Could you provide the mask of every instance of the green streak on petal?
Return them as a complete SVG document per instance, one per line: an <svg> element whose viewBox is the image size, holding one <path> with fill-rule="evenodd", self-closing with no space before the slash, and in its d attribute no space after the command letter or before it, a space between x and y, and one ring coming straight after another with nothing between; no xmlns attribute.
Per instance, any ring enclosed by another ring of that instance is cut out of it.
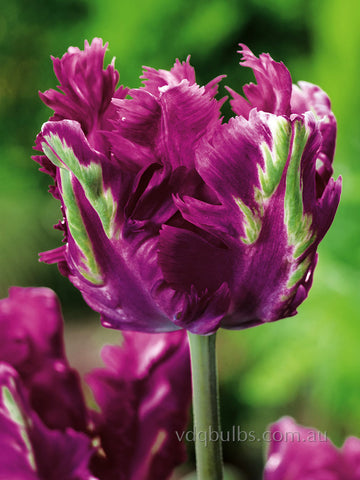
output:
<svg viewBox="0 0 360 480"><path fill-rule="evenodd" d="M300 281L306 273L311 263L310 257L306 257L296 268L292 273L289 278L287 284L287 288L289 289L295 285L296 285L296 283Z"/></svg>
<svg viewBox="0 0 360 480"><path fill-rule="evenodd" d="M255 187L254 192L254 198L257 204L256 212L254 212L238 198L234 199L244 216L246 237L242 237L241 241L246 244L251 244L255 242L259 236L262 224L262 218L264 214L264 208L280 183L289 154L291 138L291 126L289 122L286 118L273 116L268 119L268 126L271 131L271 135L273 142L271 149L265 141L260 147L264 162L264 167L258 166L258 172L260 184L260 188Z"/></svg>
<svg viewBox="0 0 360 480"><path fill-rule="evenodd" d="M42 149L44 153L47 157L56 167L63 168L64 166L62 163L54 153L52 149L46 144L48 143L43 142L41 145ZM49 138L51 137L46 137Z"/></svg>
<svg viewBox="0 0 360 480"><path fill-rule="evenodd" d="M2 394L2 398L4 406L8 413L11 420L19 426L19 432L25 444L27 452L27 458L32 469L35 470L36 466L35 459L30 439L27 430L32 424L30 419L24 416L17 403L13 395L9 389L5 386L1 387Z"/></svg>
<svg viewBox="0 0 360 480"><path fill-rule="evenodd" d="M270 149L266 142L261 145L261 149L264 159L264 168L258 167L259 178L260 182L263 201L271 196L279 184L285 167L289 152L291 137L291 128L288 120L282 117L275 118L272 118L269 124L272 133L273 143L272 149Z"/></svg>
<svg viewBox="0 0 360 480"><path fill-rule="evenodd" d="M19 425L24 426L25 426L25 423L23 415L20 410L11 392L6 386L2 387L2 392L3 402L6 409L8 410L11 420Z"/></svg>
<svg viewBox="0 0 360 480"><path fill-rule="evenodd" d="M285 222L287 226L289 234L296 240L296 238L300 233L303 220L303 204L302 200L301 173L301 160L308 136L305 127L299 122L294 122L294 131L293 146L291 156L288 167L286 177L286 189L284 202L285 212ZM295 242L290 242L291 244L295 244Z"/></svg>
<svg viewBox="0 0 360 480"><path fill-rule="evenodd" d="M66 209L66 214L68 226L71 234L82 254L85 268L80 267L80 271L83 276L94 284L101 284L102 282L101 272L97 264L90 240L82 218L80 210L77 203L72 184L72 173L62 168L60 171L63 194L63 198Z"/></svg>
<svg viewBox="0 0 360 480"><path fill-rule="evenodd" d="M252 244L256 241L260 233L261 227L261 219L255 214L254 214L250 208L246 206L242 200L234 197L236 203L244 216L245 229L246 237L241 237L241 241L247 245Z"/></svg>
<svg viewBox="0 0 360 480"><path fill-rule="evenodd" d="M286 175L286 188L284 200L284 219L288 235L288 245L294 248L292 256L296 261L313 244L316 239L316 235L312 230L312 215L308 213L304 213L303 196L301 177L301 160L309 135L305 125L300 120L293 123L293 142L292 151ZM311 259L307 255L295 268L288 279L287 288L289 289L295 286L305 275L311 263Z"/></svg>
<svg viewBox="0 0 360 480"><path fill-rule="evenodd" d="M298 120L294 125L293 147L286 175L286 188L284 202L284 208L285 214L284 219L288 234L288 244L294 246L294 258L297 258L304 253L307 248L315 241L316 235L311 231L312 219L312 215L304 213L301 178L301 158L308 139L308 133L305 126Z"/></svg>
<svg viewBox="0 0 360 480"><path fill-rule="evenodd" d="M67 146L65 140L62 141L58 135L51 134L45 137L51 148L45 143L41 144L45 154L53 164L63 170L64 169L71 171L78 180L83 188L87 198L101 220L106 235L110 238L113 236L115 228L115 220L117 205L110 188L105 189L103 179L101 166L97 163L93 162L86 166L81 164L75 155L72 148Z"/></svg>

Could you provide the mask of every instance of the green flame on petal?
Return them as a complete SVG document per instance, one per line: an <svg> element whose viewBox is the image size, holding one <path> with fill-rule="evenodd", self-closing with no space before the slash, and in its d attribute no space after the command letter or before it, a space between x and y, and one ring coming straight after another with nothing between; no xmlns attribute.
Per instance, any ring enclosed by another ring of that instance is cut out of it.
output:
<svg viewBox="0 0 360 480"><path fill-rule="evenodd" d="M315 236L311 234L310 228L312 223L312 216L304 213L302 196L301 173L301 158L309 135L305 127L300 121L296 121L293 126L294 130L293 146L286 177L286 189L284 203L285 218L289 239L289 244L295 247L294 257L298 258L311 244L315 240Z"/></svg>
<svg viewBox="0 0 360 480"><path fill-rule="evenodd" d="M261 168L258 164L258 170L261 188L258 195L259 201L262 204L266 202L266 199L270 198L278 186L280 182L288 157L289 153L291 138L291 125L284 117L269 117L268 125L272 133L273 143L273 147L271 151L266 142L261 145L261 149L264 159L264 168Z"/></svg>
<svg viewBox="0 0 360 480"><path fill-rule="evenodd" d="M265 141L260 147L264 160L263 168L258 164L258 172L260 184L260 188L255 187L254 197L257 205L254 212L240 198L233 198L244 216L245 236L239 240L248 245L255 243L260 234L264 209L269 203L281 180L286 168L286 180L284 203L284 222L286 226L288 237L288 245L293 247L293 268L287 284L287 289L293 287L306 273L311 263L310 258L306 257L298 264L298 259L316 239L316 234L312 232L312 216L304 212L302 184L301 179L301 159L310 134L302 121L296 121L292 124L284 117L268 116L265 124L270 128L273 141L271 148Z"/></svg>
<svg viewBox="0 0 360 480"><path fill-rule="evenodd" d="M244 215L245 237L241 237L240 240L244 243L248 245L255 243L260 233L262 223L260 217L254 214L250 208L246 206L244 202L241 199L234 197L234 199L239 208Z"/></svg>
<svg viewBox="0 0 360 480"><path fill-rule="evenodd" d="M269 201L279 184L288 158L291 141L291 126L287 119L283 117L268 116L266 125L270 128L273 140L272 150L265 141L260 147L264 160L264 167L258 166L258 172L260 183L260 188L255 187L255 199L258 206L255 213L239 199L234 197L234 199L244 216L246 237L242 237L241 241L248 245L255 243L260 233L262 222L262 217L264 214L264 207Z"/></svg>
<svg viewBox="0 0 360 480"><path fill-rule="evenodd" d="M301 160L309 135L305 125L300 120L293 123L293 142L292 151L286 174L286 188L284 202L284 210L285 214L284 219L288 234L288 244L294 246L293 258L297 260L316 239L316 234L312 232L311 228L312 224L312 215L304 213L301 177ZM290 288L300 280L310 265L310 260L307 256L295 269L292 273L288 281L287 287Z"/></svg>
<svg viewBox="0 0 360 480"><path fill-rule="evenodd" d="M88 280L95 284L102 284L102 279L101 272L97 264L90 239L84 224L79 207L77 203L72 183L72 173L64 169L60 169L60 173L63 192L63 198L66 209L66 215L68 227L72 236L83 256L84 267L80 266L79 269L80 273Z"/></svg>
<svg viewBox="0 0 360 480"><path fill-rule="evenodd" d="M102 284L102 278L101 271L96 261L90 238L85 227L73 187L73 179L77 178L84 191L87 199L97 214L102 224L105 233L109 238L113 238L115 227L115 218L117 207L117 203L114 199L110 189L105 189L103 179L101 166L97 163L93 162L88 165L81 164L74 153L73 149L66 144L65 140L61 140L59 136L52 133L44 137L47 143L43 142L42 147L45 154L53 164L59 168L63 193L63 198L66 209L66 215L69 229L72 236L83 256L83 267L80 267L80 271L83 276L94 284Z"/></svg>
<svg viewBox="0 0 360 480"><path fill-rule="evenodd" d="M9 416L13 422L17 424L19 429L19 433L26 447L26 456L31 467L35 472L36 466L35 459L30 439L27 430L31 425L31 420L24 415L12 393L8 387L4 386L1 389L2 397L2 401L4 406L7 411ZM14 388L16 388L14 383Z"/></svg>
<svg viewBox="0 0 360 480"><path fill-rule="evenodd" d="M44 152L52 162L57 167L71 171L80 183L90 203L98 215L102 223L106 235L111 238L113 234L114 223L117 207L117 203L112 195L110 188L105 189L102 174L101 164L93 162L88 165L81 164L75 155L72 148L66 145L65 140L61 140L59 136L52 133L44 138L49 144L43 143L42 146ZM49 149L48 145L52 146Z"/></svg>

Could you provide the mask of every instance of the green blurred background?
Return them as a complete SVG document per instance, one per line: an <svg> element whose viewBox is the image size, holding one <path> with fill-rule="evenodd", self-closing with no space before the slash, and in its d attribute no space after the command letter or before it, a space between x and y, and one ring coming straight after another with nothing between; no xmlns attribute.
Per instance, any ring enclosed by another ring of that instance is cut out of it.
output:
<svg viewBox="0 0 360 480"><path fill-rule="evenodd" d="M49 55L61 56L70 45L82 47L84 40L99 36L110 43L107 62L115 55L121 83L138 87L142 64L169 69L176 58L185 59L190 52L199 83L203 85L219 74L227 73L226 84L240 91L243 84L252 80L251 72L238 66L237 42L246 43L256 54L267 52L287 65L295 82L305 80L318 84L330 95L339 126L335 173L343 175L343 195L335 222L319 249L319 262L309 299L301 306L296 317L242 332L221 332L219 336L219 359L223 428L228 431L234 425L261 435L269 423L286 414L294 416L298 422L325 430L338 446L350 434L360 436L360 222L360 146L359 123L360 99L358 83L360 76L360 8L357 0L231 0L201 0L194 3L183 0L139 0L130 2L83 0L15 0L2 3L0 17L0 126L1 159L0 166L1 190L0 284L1 296L6 296L10 285L45 285L57 290L63 304L67 327L68 352L74 364L84 371L96 361L92 352L101 341L114 337L114 332L103 332L96 317L84 304L78 292L58 272L56 267L39 264L36 253L58 246L62 235L50 227L59 220L59 206L47 192L49 177L37 172L37 165L29 159L35 136L51 112L40 103L37 92L57 85ZM255 480L261 478L265 445L261 442L226 442L224 446L225 461L235 468L232 478ZM189 445L190 463L193 459L192 446ZM226 93L222 85L220 97ZM225 118L230 110L224 109Z"/></svg>

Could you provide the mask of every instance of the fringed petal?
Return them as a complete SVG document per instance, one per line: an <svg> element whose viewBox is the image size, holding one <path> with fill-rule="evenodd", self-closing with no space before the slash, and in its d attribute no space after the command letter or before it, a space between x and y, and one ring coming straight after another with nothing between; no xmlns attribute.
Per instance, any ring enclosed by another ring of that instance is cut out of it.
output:
<svg viewBox="0 0 360 480"><path fill-rule="evenodd" d="M249 84L244 86L243 90L248 100L247 105L244 101L244 99L230 89L229 91L233 96L233 100L230 102L235 113L247 118L251 109L255 108L259 111L269 112L278 115L290 115L291 111L290 106L290 101L292 89L292 80L289 72L282 62L279 63L274 61L269 54L261 54L258 59L247 46L240 44L242 48L239 52L242 56L242 60L241 65L253 69L257 84Z"/></svg>

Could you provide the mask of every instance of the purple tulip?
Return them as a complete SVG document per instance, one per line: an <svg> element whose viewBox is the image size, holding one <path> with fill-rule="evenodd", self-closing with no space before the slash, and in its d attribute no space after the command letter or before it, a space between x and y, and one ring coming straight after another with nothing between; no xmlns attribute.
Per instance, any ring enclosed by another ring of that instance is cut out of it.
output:
<svg viewBox="0 0 360 480"><path fill-rule="evenodd" d="M326 436L315 429L297 425L290 417L284 417L270 427L271 441L264 473L264 480L360 480L360 439L353 437L347 439L341 449L337 449Z"/></svg>
<svg viewBox="0 0 360 480"><path fill-rule="evenodd" d="M175 467L185 460L184 445L178 441L176 433L183 431L186 427L191 396L189 355L187 337L184 331L158 335L144 334L125 335L124 346L106 346L103 355L107 368L93 370L87 377L101 412L95 412L86 407L76 372L70 368L65 356L62 335L63 327L59 304L54 293L50 289L12 287L10 297L0 301L0 324L2 333L0 347L0 480L154 480L167 480Z"/></svg>
<svg viewBox="0 0 360 480"><path fill-rule="evenodd" d="M317 247L332 223L340 199L341 181L331 179L337 125L327 95L318 87L304 82L294 86L287 68L266 54L256 57L244 46L242 52L245 66L253 68L257 82L243 87L247 100L232 90L232 106L236 116L227 123L222 123L220 108L223 102L215 99L220 76L202 88L196 84L194 71L189 62L177 62L170 71L145 68L143 88L114 90L118 76L112 64L103 70L104 48L100 39L96 39L82 51L72 48L60 59L53 60L62 93L51 90L41 95L44 101L56 114L44 125L35 145L45 154L35 158L56 182L51 193L61 201L64 219L57 227L64 231L64 246L40 255L43 262L58 263L60 269L82 293L87 303L101 314L103 325L126 330L158 332L184 328L199 334L211 334L219 328L240 329L294 315L298 306L308 296L317 259Z"/></svg>

